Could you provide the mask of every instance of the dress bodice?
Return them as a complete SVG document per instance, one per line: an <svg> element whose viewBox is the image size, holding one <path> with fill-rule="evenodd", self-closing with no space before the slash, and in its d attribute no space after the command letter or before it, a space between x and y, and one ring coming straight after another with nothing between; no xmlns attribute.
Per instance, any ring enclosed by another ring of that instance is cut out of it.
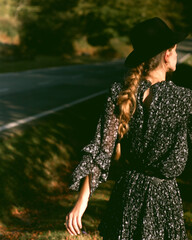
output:
<svg viewBox="0 0 192 240"><path fill-rule="evenodd" d="M130 161L135 162L142 168L151 171L156 175L162 178L174 178L181 174L184 169L188 155L188 139L192 139L192 124L191 120L192 108L192 90L177 86L171 81L164 81L153 84L146 80L142 80L138 87L136 99L137 101L136 110L129 123L129 131L124 137L122 144L126 149ZM94 137L86 147L82 148L83 156L81 161L73 172L70 188L75 190L79 189L81 179L87 175L91 175L91 194L98 186L102 182L107 180L113 152L116 144L119 120L115 112L117 98L122 88L122 83L115 82L110 89L106 103L104 112L101 114ZM142 102L144 92L149 88L152 90L153 96L147 117Z"/></svg>

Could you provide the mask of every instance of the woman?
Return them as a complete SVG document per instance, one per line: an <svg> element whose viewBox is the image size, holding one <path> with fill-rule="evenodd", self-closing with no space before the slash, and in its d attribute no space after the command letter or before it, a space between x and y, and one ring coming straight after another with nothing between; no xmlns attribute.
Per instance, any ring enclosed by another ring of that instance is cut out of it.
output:
<svg viewBox="0 0 192 240"><path fill-rule="evenodd" d="M108 206L99 226L99 230L103 239L112 240L138 240L142 239L151 240L187 240L183 216L182 204L178 187L175 178L181 174L184 169L188 155L188 137L192 137L191 125L192 101L192 90L177 86L171 81L166 81L166 73L176 70L177 56L176 49L177 43L183 40L187 35L173 32L160 18L151 18L137 25L131 32L131 38L134 50L127 57L125 63L129 68L128 73L123 83L114 83L111 87L104 112L99 121L94 139L83 149L84 153L82 160L73 173L71 189L78 190L81 182L82 184L78 199L73 209L66 217L66 226L69 233L73 235L79 234L82 227L81 218L87 206L89 198L100 183L107 180L111 159L115 149L116 158L121 157L125 164L124 168L113 189Z"/></svg>

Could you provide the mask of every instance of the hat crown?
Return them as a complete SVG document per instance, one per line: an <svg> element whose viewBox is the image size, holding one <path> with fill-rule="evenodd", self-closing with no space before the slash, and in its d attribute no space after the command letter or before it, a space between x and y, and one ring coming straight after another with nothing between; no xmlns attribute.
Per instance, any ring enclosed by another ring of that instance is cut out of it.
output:
<svg viewBox="0 0 192 240"><path fill-rule="evenodd" d="M136 25L131 32L130 37L134 50L128 55L125 61L125 65L133 67L137 66L143 62L144 62L155 56L163 51L172 47L179 42L183 40L187 37L186 33L173 32L160 18L156 17L144 21Z"/></svg>
<svg viewBox="0 0 192 240"><path fill-rule="evenodd" d="M134 49L140 49L144 47L153 45L158 42L164 41L168 38L172 31L160 18L156 17L155 18L149 19L141 23L140 23L132 30L131 35L131 41Z"/></svg>

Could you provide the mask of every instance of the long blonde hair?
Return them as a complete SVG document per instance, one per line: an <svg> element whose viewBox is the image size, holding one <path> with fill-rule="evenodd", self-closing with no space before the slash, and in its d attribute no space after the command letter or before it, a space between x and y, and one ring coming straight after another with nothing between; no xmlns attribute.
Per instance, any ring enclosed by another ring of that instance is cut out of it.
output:
<svg viewBox="0 0 192 240"><path fill-rule="evenodd" d="M164 51L147 61L133 68L128 69L128 72L125 78L124 77L123 89L120 93L117 100L117 104L119 108L119 121L118 136L114 157L114 159L117 160L120 158L121 154L121 147L120 142L121 140L128 131L129 129L129 122L136 109L136 100L137 90L140 82L143 77L144 79L147 75L148 77L149 72L157 68L161 62Z"/></svg>

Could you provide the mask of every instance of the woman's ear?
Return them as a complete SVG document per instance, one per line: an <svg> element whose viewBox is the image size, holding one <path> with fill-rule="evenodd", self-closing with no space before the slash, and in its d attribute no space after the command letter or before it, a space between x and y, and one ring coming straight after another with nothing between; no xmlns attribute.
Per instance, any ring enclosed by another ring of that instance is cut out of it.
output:
<svg viewBox="0 0 192 240"><path fill-rule="evenodd" d="M168 63L169 61L169 57L171 53L169 49L168 48L165 52L164 59L165 63Z"/></svg>

